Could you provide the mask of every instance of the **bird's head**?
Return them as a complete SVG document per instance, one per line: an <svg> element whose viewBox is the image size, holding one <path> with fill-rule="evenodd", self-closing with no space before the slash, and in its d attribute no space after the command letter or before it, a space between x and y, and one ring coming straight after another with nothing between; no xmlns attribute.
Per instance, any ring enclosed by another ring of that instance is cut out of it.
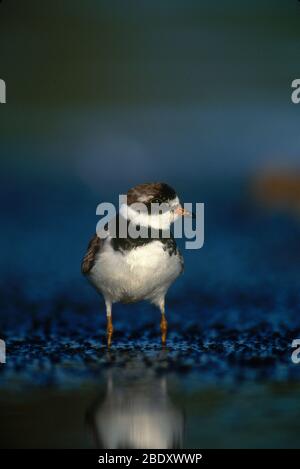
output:
<svg viewBox="0 0 300 469"><path fill-rule="evenodd" d="M192 215L182 207L179 199L174 189L165 183L159 182L149 183L140 184L130 189L127 193L127 205L121 207L121 214L131 222L137 225L151 227L155 229L162 230L169 229L170 225L180 216L187 215Z"/></svg>

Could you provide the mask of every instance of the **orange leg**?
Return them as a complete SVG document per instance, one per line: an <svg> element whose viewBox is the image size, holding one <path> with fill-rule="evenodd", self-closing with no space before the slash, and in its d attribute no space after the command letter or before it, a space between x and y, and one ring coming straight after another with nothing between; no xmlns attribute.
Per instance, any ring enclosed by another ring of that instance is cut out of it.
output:
<svg viewBox="0 0 300 469"><path fill-rule="evenodd" d="M112 316L110 315L111 316L107 316L107 346L110 347L111 345L112 340L113 330Z"/></svg>
<svg viewBox="0 0 300 469"><path fill-rule="evenodd" d="M108 349L111 345L113 332L112 313L112 306L111 302L107 299L105 301L106 305L107 323L107 343Z"/></svg>
<svg viewBox="0 0 300 469"><path fill-rule="evenodd" d="M162 343L164 346L166 342L167 332L167 323L166 319L165 314L166 313L162 312L160 325L161 333L161 337Z"/></svg>

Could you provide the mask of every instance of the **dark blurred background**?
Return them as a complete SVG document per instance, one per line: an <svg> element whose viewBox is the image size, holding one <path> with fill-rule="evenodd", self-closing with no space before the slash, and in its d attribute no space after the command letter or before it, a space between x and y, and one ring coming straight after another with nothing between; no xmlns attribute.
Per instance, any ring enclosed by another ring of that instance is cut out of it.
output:
<svg viewBox="0 0 300 469"><path fill-rule="evenodd" d="M192 1L123 1L53 1L46 4L32 0L25 2L12 0L2 3L0 13L0 41L1 76L7 83L7 104L1 107L1 185L4 203L2 207L6 228L1 234L5 248L1 253L5 274L8 270L31 267L45 273L47 263L61 263L61 252L58 245L65 244L64 233L68 235L68 248L72 257L68 274L74 273L78 265L79 234L86 236L95 229L95 205L103 199L116 201L116 194L123 193L131 186L142 181L163 180L173 185L184 200L205 201L206 187L231 179L251 178L255 174L270 168L299 170L299 108L291 103L291 82L297 75L300 8L298 1L255 1L244 3L229 0L216 3ZM32 256L25 246L34 240L38 243L39 256ZM225 190L223 196L224 204L229 197ZM81 226L72 230L75 223Z"/></svg>
<svg viewBox="0 0 300 469"><path fill-rule="evenodd" d="M169 293L169 355L163 359L166 371L174 372L180 383L177 400L190 403L191 424L184 445L230 446L298 445L295 435L299 428L299 366L291 364L291 341L300 336L299 220L300 206L300 144L299 121L300 106L291 103L291 81L299 76L300 4L297 0L207 1L104 1L100 0L70 1L4 0L0 5L0 77L7 82L7 103L0 106L1 203L0 262L0 336L8 342L7 362L1 369L3 426L9 419L12 433L3 440L9 447L17 444L16 431L25 427L36 401L17 411L11 395L33 383L39 389L93 381L103 387L102 369L111 363L103 351L105 315L100 299L80 275L80 261L97 223L96 206L102 201L117 202L118 195L139 182L161 180L173 185L184 202L205 202L205 246L199 251L185 252L186 272ZM159 348L158 315L149 306L116 307L116 336L113 362L124 363L121 347L145 350L153 344ZM213 386L216 381L225 390L228 383L263 383L268 389L258 390L234 402L217 394L213 400L205 385ZM64 445L65 439L56 440L50 430L47 438L26 440L22 445ZM79 431L67 440L70 447L87 444ZM253 409L258 401L268 413L253 420ZM220 426L229 425L231 438L222 438ZM202 427L210 431L206 434L198 427L203 411L208 422ZM32 421L38 438L41 426L36 413ZM238 416L240 412L250 424L241 430ZM192 372L194 386L184 384L188 372ZM146 358L152 367L157 365L155 353ZM55 394L53 415L61 414ZM259 426L265 429L260 438L256 431ZM282 441L273 428L281 428ZM292 381L290 395L285 386ZM39 394L39 404L46 394Z"/></svg>

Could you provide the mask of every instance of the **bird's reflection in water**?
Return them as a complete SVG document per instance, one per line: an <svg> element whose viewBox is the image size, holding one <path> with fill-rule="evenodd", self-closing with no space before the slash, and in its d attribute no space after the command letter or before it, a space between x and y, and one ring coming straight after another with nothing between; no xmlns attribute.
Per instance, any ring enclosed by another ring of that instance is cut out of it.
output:
<svg viewBox="0 0 300 469"><path fill-rule="evenodd" d="M88 412L88 421L95 438L97 447L106 449L129 448L158 449L181 448L183 439L184 419L183 411L174 406L168 394L167 376L157 376L152 367L146 364L143 356L136 356L135 358L127 357L126 366L121 368L115 367L108 370L107 379L107 387L105 396L94 404ZM161 351L158 358L162 360L167 352Z"/></svg>

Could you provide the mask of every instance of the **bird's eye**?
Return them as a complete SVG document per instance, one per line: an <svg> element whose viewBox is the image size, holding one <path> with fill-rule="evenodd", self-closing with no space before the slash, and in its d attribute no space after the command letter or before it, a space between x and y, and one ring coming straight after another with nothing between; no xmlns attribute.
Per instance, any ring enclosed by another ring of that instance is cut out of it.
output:
<svg viewBox="0 0 300 469"><path fill-rule="evenodd" d="M152 203L160 203L160 199L158 198L153 198L151 202Z"/></svg>

